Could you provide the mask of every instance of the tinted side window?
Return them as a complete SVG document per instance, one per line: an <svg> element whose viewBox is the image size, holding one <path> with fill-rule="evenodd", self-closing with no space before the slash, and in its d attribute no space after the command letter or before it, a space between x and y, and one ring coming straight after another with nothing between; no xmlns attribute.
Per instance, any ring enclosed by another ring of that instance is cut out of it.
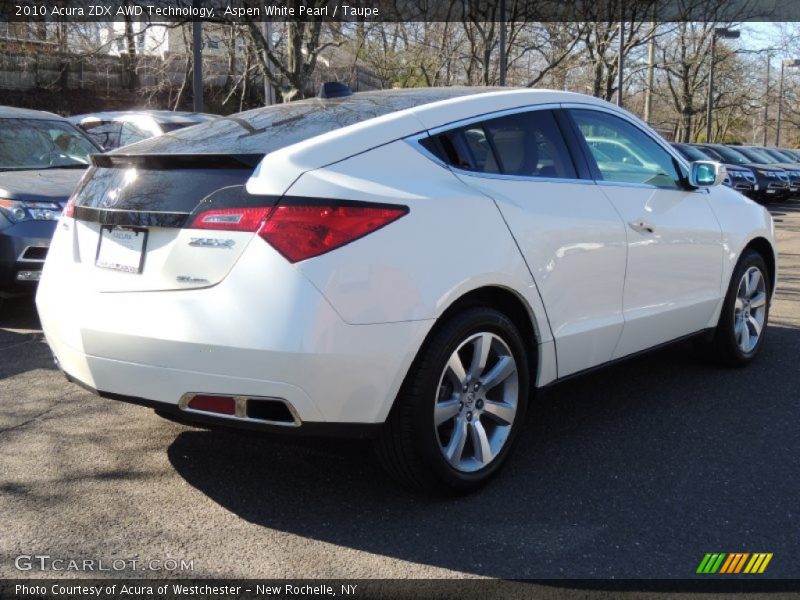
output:
<svg viewBox="0 0 800 600"><path fill-rule="evenodd" d="M502 172L506 174L536 177L576 178L575 169L554 117L550 111L543 110L516 114L485 121L484 126L497 154Z"/></svg>
<svg viewBox="0 0 800 600"><path fill-rule="evenodd" d="M724 158L713 148L702 146L701 150L715 160L722 162L726 162Z"/></svg>
<svg viewBox="0 0 800 600"><path fill-rule="evenodd" d="M461 128L455 129L422 141L423 145L446 163L463 169L487 173L498 173L532 177L575 178L577 174L552 112L545 110L514 114L496 118Z"/></svg>
<svg viewBox="0 0 800 600"><path fill-rule="evenodd" d="M648 184L658 187L676 189L680 187L680 178L671 155L649 136L635 126L620 118L603 112L588 110L570 110L572 115L595 161L603 180L615 182Z"/></svg>
<svg viewBox="0 0 800 600"><path fill-rule="evenodd" d="M482 124L475 124L466 127L454 129L430 138L421 139L421 144L445 163L461 169L485 173L499 173L500 171L496 157Z"/></svg>
<svg viewBox="0 0 800 600"><path fill-rule="evenodd" d="M113 122L101 122L86 124L81 126L86 130L87 134L105 149L110 149L117 148L120 144L121 123Z"/></svg>

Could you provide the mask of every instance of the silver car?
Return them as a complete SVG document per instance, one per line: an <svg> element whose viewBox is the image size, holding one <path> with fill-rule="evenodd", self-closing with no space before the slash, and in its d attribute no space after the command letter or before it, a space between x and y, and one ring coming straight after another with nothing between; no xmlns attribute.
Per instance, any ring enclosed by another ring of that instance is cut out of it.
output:
<svg viewBox="0 0 800 600"><path fill-rule="evenodd" d="M216 118L213 114L157 110L144 110L142 111L111 111L83 114L69 117L69 121L81 128L97 143L106 150L110 150L169 132L201 123Z"/></svg>

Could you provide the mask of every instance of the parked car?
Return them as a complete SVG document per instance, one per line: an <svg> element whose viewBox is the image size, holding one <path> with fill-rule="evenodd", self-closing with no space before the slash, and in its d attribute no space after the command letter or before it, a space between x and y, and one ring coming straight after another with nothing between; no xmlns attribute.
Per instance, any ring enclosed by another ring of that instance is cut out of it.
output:
<svg viewBox="0 0 800 600"><path fill-rule="evenodd" d="M758 146L757 148L779 162L789 164L794 169L800 168L800 159L796 157L786 150L772 147Z"/></svg>
<svg viewBox="0 0 800 600"><path fill-rule="evenodd" d="M38 282L53 232L64 205L84 172L89 167L90 155L100 151L85 135L64 119L52 113L9 107L0 107L0 297L22 292L32 292Z"/></svg>
<svg viewBox="0 0 800 600"><path fill-rule="evenodd" d="M156 136L211 120L217 116L203 113L157 110L144 110L142 111L110 111L77 115L68 118L71 122L81 128L98 144L106 150L110 150Z"/></svg>
<svg viewBox="0 0 800 600"><path fill-rule="evenodd" d="M789 177L785 170L779 167L754 162L736 149L720 144L692 144L705 153L726 164L732 164L748 168L757 176L757 187L754 191L753 198L760 202L766 202L788 198L790 193Z"/></svg>
<svg viewBox="0 0 800 600"><path fill-rule="evenodd" d="M797 149L783 148L778 149L783 153L787 155L796 162L800 162L800 150Z"/></svg>
<svg viewBox="0 0 800 600"><path fill-rule="evenodd" d="M106 398L145 405L177 420L287 432L372 436L386 469L409 485L446 492L470 491L495 475L511 453L534 389L677 339L697 336L722 363L740 366L752 362L762 345L777 271L772 219L766 209L721 185L725 168L713 161L688 162L642 121L604 100L568 92L474 88L381 90L332 99L311 99L257 109L150 140L100 156L61 219L36 300L45 336L66 376ZM646 159L637 166L592 151L586 139L618 141Z"/></svg>
<svg viewBox="0 0 800 600"><path fill-rule="evenodd" d="M752 170L735 164L728 163L724 163L727 173L727 177L723 180L723 184L736 190L749 197L755 197L756 187L756 177ZM687 143L672 143L672 146L688 161L697 161L718 160L718 159Z"/></svg>
<svg viewBox="0 0 800 600"><path fill-rule="evenodd" d="M783 169L786 173L789 179L789 196L796 196L800 191L800 165L792 161L785 158L779 159L773 156L767 149L753 146L734 146L734 148L753 162L764 167L777 167Z"/></svg>

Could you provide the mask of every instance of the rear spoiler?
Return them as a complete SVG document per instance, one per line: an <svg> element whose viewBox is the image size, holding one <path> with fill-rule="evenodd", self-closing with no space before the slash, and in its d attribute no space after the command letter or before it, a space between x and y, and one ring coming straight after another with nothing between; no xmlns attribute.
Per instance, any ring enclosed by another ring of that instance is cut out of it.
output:
<svg viewBox="0 0 800 600"><path fill-rule="evenodd" d="M146 154L142 155L113 153L115 154L96 154L91 156L92 164L97 167L110 168L132 167L146 169L168 170L173 169L254 169L263 158L264 154Z"/></svg>

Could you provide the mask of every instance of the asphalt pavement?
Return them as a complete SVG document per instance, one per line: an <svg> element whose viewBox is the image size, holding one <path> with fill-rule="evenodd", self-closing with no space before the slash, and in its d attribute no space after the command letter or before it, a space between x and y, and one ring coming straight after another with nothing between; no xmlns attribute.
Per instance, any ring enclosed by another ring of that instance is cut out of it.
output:
<svg viewBox="0 0 800 600"><path fill-rule="evenodd" d="M30 299L7 301L0 310L0 578L65 575L15 568L16 556L44 554L67 559L192 561L192 570L150 571L125 567L112 576L415 578L456 577L634 579L691 578L706 552L767 552L775 554L763 578L800 579L800 367L800 201L771 206L777 221L780 254L780 283L761 357L748 369L731 371L699 361L690 344L679 344L552 387L538 397L516 451L503 473L486 489L468 497L446 500L421 497L398 486L383 473L365 442L305 439L201 430L165 421L147 409L101 399L66 381L54 366Z"/></svg>

